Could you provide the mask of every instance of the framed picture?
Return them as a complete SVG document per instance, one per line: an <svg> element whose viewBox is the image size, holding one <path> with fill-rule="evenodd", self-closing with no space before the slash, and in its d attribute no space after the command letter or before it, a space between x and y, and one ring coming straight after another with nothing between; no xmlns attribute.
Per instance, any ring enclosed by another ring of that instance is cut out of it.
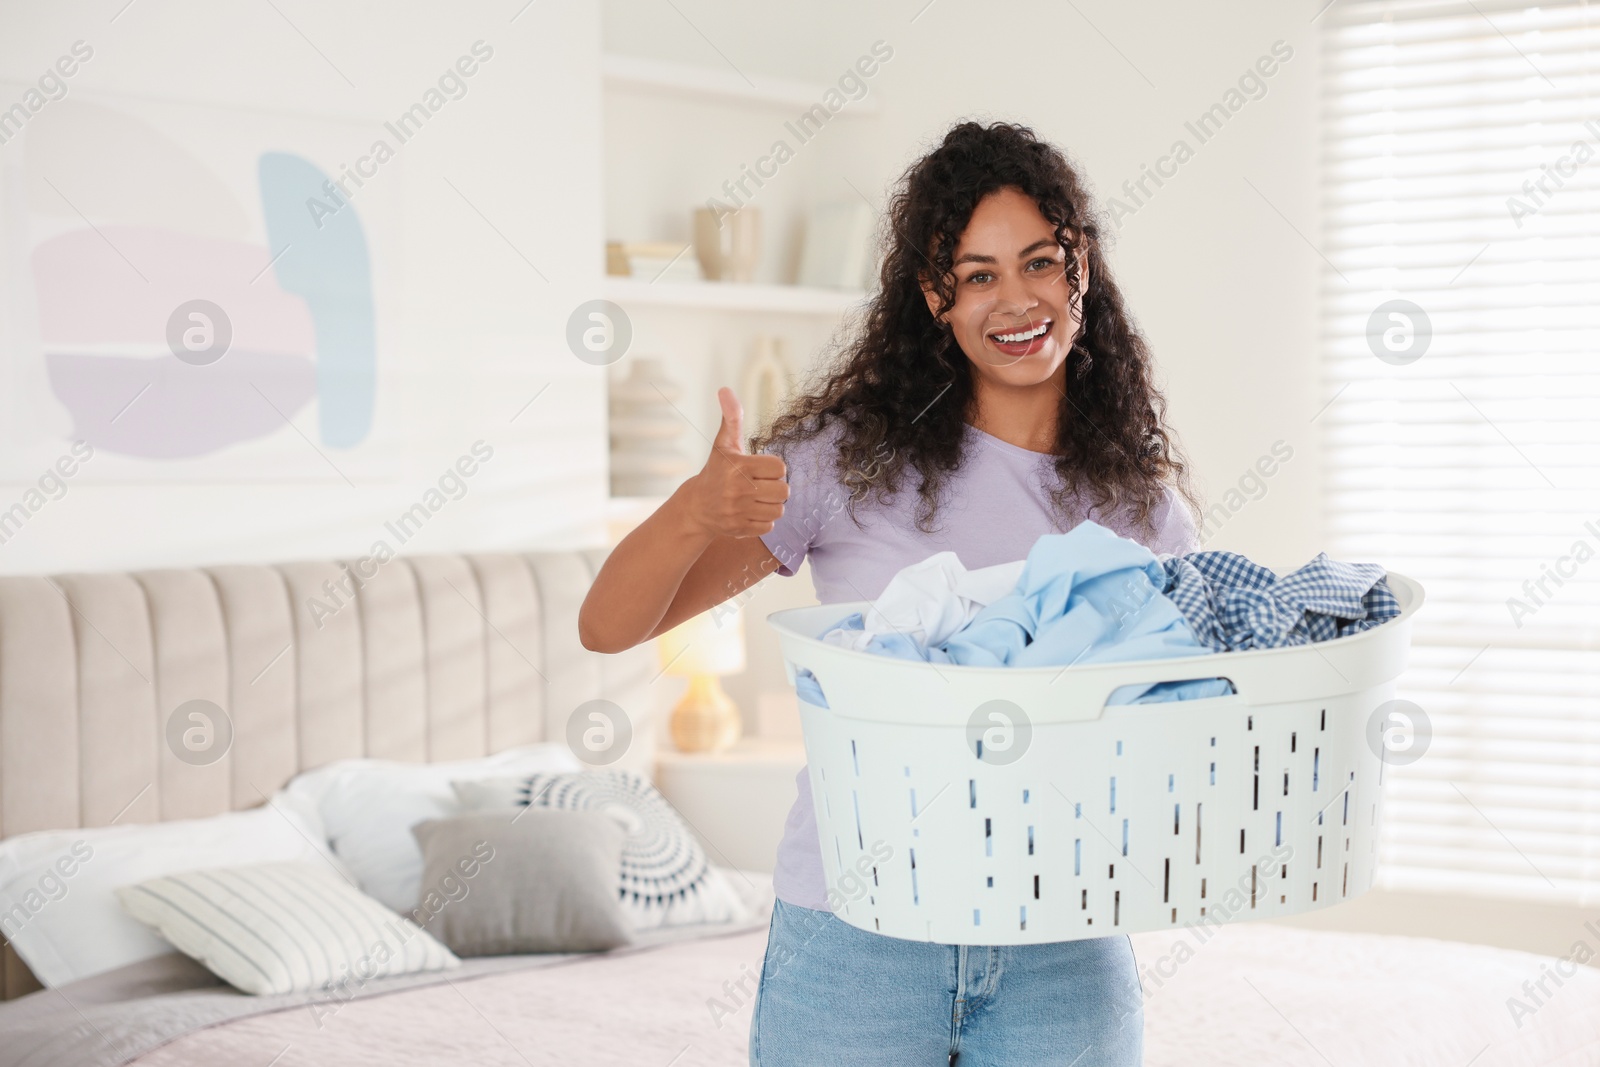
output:
<svg viewBox="0 0 1600 1067"><path fill-rule="evenodd" d="M384 250L398 242L403 156L389 123L75 93L0 125L0 407L0 479L31 480L79 441L95 456L78 477L82 482L331 482L395 477L416 435L401 432L405 411L423 400L405 397L407 376L386 340ZM5 99L22 99L28 87L5 87Z"/></svg>

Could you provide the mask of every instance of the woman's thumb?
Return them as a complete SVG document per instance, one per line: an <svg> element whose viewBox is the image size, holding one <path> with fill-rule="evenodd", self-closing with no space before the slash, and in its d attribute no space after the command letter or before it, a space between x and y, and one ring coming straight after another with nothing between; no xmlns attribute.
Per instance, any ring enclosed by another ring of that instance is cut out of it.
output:
<svg viewBox="0 0 1600 1067"><path fill-rule="evenodd" d="M742 454L744 450L742 435L742 406L730 387L723 386L719 389L717 394L722 414L721 422L714 441L714 447L719 450Z"/></svg>

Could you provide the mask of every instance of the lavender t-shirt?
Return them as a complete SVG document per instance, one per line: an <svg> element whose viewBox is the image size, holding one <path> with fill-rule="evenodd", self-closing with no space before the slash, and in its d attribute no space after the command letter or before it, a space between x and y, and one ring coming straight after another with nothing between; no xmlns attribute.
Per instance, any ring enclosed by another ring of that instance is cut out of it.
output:
<svg viewBox="0 0 1600 1067"><path fill-rule="evenodd" d="M1198 550L1197 535L1190 515L1171 488L1150 518L1158 534L1151 539L1122 513L1107 519L1080 506L1065 525L1054 516L1049 488L1055 479L1051 455L1022 449L967 424L964 460L947 482L948 490L933 518L934 534L925 534L915 527L917 472L909 468L892 502L880 505L870 496L856 505L857 526L844 506L849 493L841 487L833 468L839 429L836 423L809 440L769 450L785 457L790 494L781 519L761 539L780 563L778 574L790 577L809 553L816 595L821 604L876 599L895 572L941 551L954 551L965 568L972 569L1024 559L1040 535L1065 532L1087 517L1146 545L1153 552L1182 554ZM791 904L827 911L825 878L808 771L803 767L796 777L798 795L788 815L776 858L773 883L776 896Z"/></svg>

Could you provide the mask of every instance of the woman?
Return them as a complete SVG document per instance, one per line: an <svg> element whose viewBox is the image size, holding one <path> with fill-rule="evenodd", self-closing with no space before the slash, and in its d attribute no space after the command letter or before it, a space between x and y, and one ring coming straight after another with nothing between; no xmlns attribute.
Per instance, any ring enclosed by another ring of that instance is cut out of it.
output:
<svg viewBox="0 0 1600 1067"><path fill-rule="evenodd" d="M582 608L579 631L587 648L619 652L735 595L774 570L788 577L808 554L821 603L874 599L898 569L951 549L968 569L1023 559L1037 538L1091 518L1161 553L1197 548L1186 468L1168 429L1146 346L1133 326L1102 256L1100 233L1079 178L1061 153L1021 126L967 122L908 170L891 200L880 284L859 333L834 366L744 451L738 402L727 388L718 391L723 417L708 464L611 552ZM830 911L807 773L803 769L774 870L775 905L751 1033L751 1063L767 1067L828 1064L1137 1065L1142 1055L1142 993L1128 936L1017 946L972 947L911 941L858 930Z"/></svg>

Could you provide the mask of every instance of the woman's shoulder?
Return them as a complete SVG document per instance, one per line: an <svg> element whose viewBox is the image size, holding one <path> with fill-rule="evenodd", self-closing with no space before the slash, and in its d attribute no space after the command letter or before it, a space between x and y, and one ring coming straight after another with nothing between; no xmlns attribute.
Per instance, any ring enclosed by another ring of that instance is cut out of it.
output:
<svg viewBox="0 0 1600 1067"><path fill-rule="evenodd" d="M1151 508L1150 521L1154 536L1148 547L1157 554L1167 553L1182 555L1197 551L1200 547L1198 530L1188 502L1175 486L1164 482L1161 499Z"/></svg>
<svg viewBox="0 0 1600 1067"><path fill-rule="evenodd" d="M1123 504L1110 520L1101 519L1094 508L1089 509L1088 517L1146 546L1154 554L1184 555L1196 551L1200 548L1198 531L1187 501L1179 490L1171 483L1163 483L1160 496L1152 502L1145 523L1138 522L1135 508L1130 504Z"/></svg>

